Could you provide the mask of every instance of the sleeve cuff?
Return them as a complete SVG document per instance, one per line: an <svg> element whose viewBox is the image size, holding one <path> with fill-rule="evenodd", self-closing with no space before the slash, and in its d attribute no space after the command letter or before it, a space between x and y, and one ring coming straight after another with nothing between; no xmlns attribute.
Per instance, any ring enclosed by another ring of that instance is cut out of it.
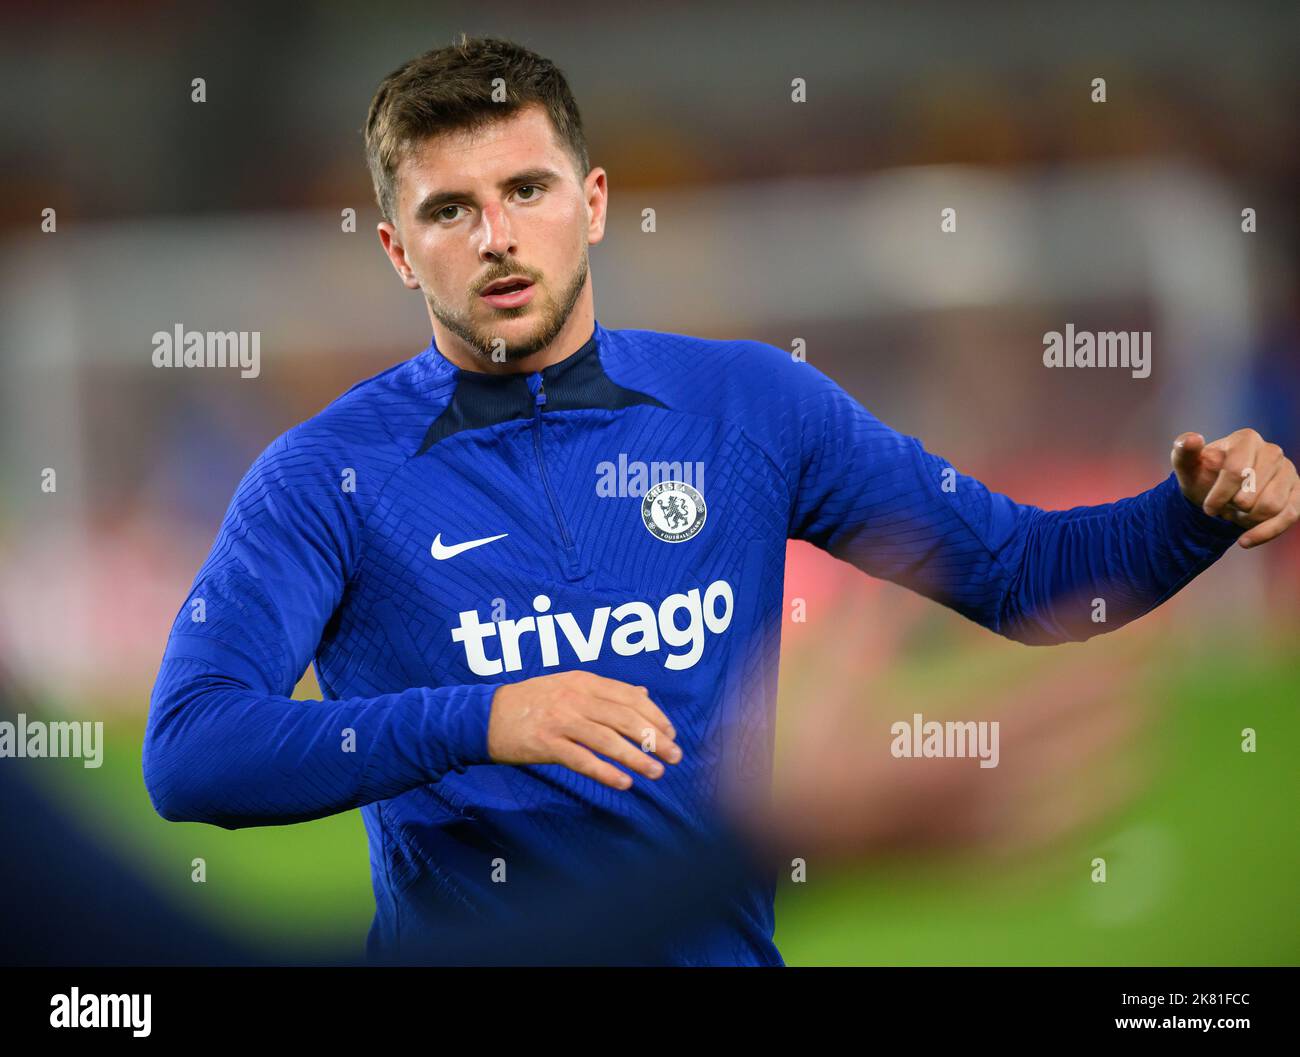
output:
<svg viewBox="0 0 1300 1057"><path fill-rule="evenodd" d="M1237 539L1246 529L1222 518L1208 515L1197 505L1183 495L1175 474L1171 471L1168 477L1157 487L1157 491L1164 490L1165 507L1168 514L1170 529L1203 542L1219 542L1226 546Z"/></svg>
<svg viewBox="0 0 1300 1057"><path fill-rule="evenodd" d="M501 684L475 684L426 690L429 722L429 741L434 757L432 769L439 774L453 770L462 773L468 766L492 763L488 748L488 728L493 696Z"/></svg>

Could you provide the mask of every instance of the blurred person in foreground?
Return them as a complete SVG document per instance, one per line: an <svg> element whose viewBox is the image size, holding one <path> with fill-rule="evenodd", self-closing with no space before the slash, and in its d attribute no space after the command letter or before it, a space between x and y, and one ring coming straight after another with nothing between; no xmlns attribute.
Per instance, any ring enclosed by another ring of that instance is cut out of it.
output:
<svg viewBox="0 0 1300 1057"><path fill-rule="evenodd" d="M997 768L985 769L974 758L896 758L891 752L890 722L915 707L878 686L916 612L887 624L864 645L860 632L880 611L860 598L843 600L817 622L818 634L790 657L799 671L774 766L727 766L716 813L674 848L591 863L581 877L556 877L517 900L507 916L454 915L392 960L400 964L485 965L658 965L681 960L751 886L800 862L810 877L823 878L847 863L979 857L985 864L1008 867L1053 852L1064 840L1108 823L1153 776L1144 730L1153 719L1152 701L1138 690L1137 663L1152 636L1137 636L1097 671L1093 658L1077 654L1060 664L1043 664L1009 696L998 686L963 694L963 712L1000 725L1000 758Z"/></svg>
<svg viewBox="0 0 1300 1057"><path fill-rule="evenodd" d="M1248 427L1211 443L1191 432L1175 439L1170 476L1144 493L1110 504L1048 512L997 494L881 421L818 369L764 343L607 328L596 321L588 252L605 234L607 173L590 164L575 99L554 64L508 41L468 40L412 59L382 81L364 130L385 252L405 287L422 293L434 334L425 351L363 382L270 444L245 476L171 631L152 698L142 765L150 797L163 818L233 827L290 824L360 807L369 838L376 911L366 948L374 962L435 950L459 921L508 919L559 882L587 884L612 862L674 856L708 838L734 768L757 780L771 752L786 540L805 539L871 575L897 582L1009 638L1032 645L1077 641L1121 627L1158 606L1238 542L1246 548L1279 536L1299 517L1295 464ZM724 910L652 960L673 964L782 964L773 940L775 878L771 870L731 891ZM313 659L324 700L296 702L288 695Z"/></svg>
<svg viewBox="0 0 1300 1057"><path fill-rule="evenodd" d="M1125 756L1148 717L1149 701L1131 690L1140 641L1098 674L1082 671L1083 657L1067 672L1040 673L1009 699L997 688L963 697L969 712L1002 723L999 768L987 771L969 759L896 760L887 750L890 737L881 722L910 708L874 686L890 663L907 619L890 622L861 649L858 630L878 612L860 600L840 605L817 623L819 638L794 651L799 707L788 711L772 790L763 781L743 781L747 768L731 768L715 818L671 851L610 861L575 878L557 877L520 895L509 916L447 915L439 930L417 938L392 962L451 965L655 965L673 958L766 871L787 871L795 855L819 878L844 861L908 856L973 854L1000 859L1049 849L1059 837L1106 820L1111 808L1124 804L1146 773ZM355 950L309 957L246 946L169 903L138 864L106 847L41 792L40 759L24 759L0 768L0 845L40 852L0 860L0 901L5 965L147 965L356 964ZM0 717L41 712L0 669Z"/></svg>

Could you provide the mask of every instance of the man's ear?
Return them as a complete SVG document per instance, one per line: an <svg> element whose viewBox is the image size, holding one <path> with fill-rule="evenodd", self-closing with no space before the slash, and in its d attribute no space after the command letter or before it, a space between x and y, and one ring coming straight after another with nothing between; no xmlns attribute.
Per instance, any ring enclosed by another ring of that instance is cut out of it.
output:
<svg viewBox="0 0 1300 1057"><path fill-rule="evenodd" d="M419 289L419 282L407 261L400 234L394 225L386 221L380 221L377 228L382 247L403 283L409 289Z"/></svg>
<svg viewBox="0 0 1300 1057"><path fill-rule="evenodd" d="M595 167L588 174L583 183L585 198L589 214L588 245L594 245L602 241L605 231L608 199L607 174L603 168Z"/></svg>

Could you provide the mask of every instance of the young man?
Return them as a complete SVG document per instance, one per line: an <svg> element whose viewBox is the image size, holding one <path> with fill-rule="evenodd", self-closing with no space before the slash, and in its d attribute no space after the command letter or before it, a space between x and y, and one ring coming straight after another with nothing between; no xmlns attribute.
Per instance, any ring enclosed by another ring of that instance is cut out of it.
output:
<svg viewBox="0 0 1300 1057"><path fill-rule="evenodd" d="M1148 613L1239 541L1262 543L1294 524L1300 504L1295 466L1249 428L1207 445L1197 433L1176 440L1171 475L1147 492L1112 504L1052 513L1014 503L882 423L819 370L767 344L604 328L595 319L588 251L605 233L607 174L590 166L576 104L554 65L506 41L477 40L424 54L384 79L370 107L365 140L380 213L379 238L402 283L427 301L434 339L422 353L360 384L268 446L246 475L173 628L153 697L143 764L150 794L163 817L234 827L292 823L361 807L368 833L377 910L367 948L374 959L436 946L468 919L509 920L554 878L587 879L612 857L670 855L708 832L722 790L739 779L761 785L769 771L786 540L805 539L869 573L906 585L1004 636L1033 645L1082 640ZM693 938L665 945L663 960L680 964L781 964L773 941L773 881L745 885ZM325 700L295 702L288 695L313 659ZM1093 622L1095 598L1107 603L1106 623Z"/></svg>

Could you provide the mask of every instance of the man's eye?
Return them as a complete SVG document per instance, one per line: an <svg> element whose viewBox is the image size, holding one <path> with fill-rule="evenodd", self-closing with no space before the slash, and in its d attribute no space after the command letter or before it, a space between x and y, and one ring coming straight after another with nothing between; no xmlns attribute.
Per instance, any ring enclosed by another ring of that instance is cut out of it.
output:
<svg viewBox="0 0 1300 1057"><path fill-rule="evenodd" d="M531 190L537 192L537 194L529 195L522 200L527 201L536 200L542 189L537 185L524 185L517 190L517 194L523 194L523 192Z"/></svg>
<svg viewBox="0 0 1300 1057"><path fill-rule="evenodd" d="M463 207L456 205L449 205L441 208L435 214L435 218L439 220L452 220L457 219L457 216L450 216L446 215L448 210L458 210Z"/></svg>

